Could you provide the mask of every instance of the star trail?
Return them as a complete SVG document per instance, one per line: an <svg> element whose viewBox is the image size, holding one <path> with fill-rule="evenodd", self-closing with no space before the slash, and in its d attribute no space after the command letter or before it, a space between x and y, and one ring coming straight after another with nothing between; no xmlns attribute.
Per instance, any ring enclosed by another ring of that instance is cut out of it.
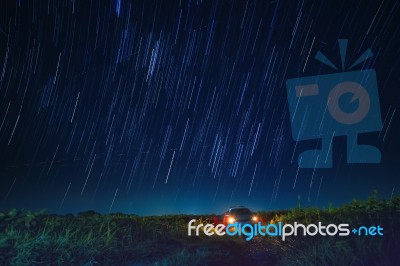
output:
<svg viewBox="0 0 400 266"><path fill-rule="evenodd" d="M386 199L400 191L399 171L400 167L399 144L400 4L395 1L125 1L4 1L0 5L0 208L5 209L17 208L44 209L57 213L76 212L91 209L101 212L125 212L143 214L184 213L218 213L235 204L246 205L254 209L276 209L296 206L299 196L305 205L339 205L354 198L366 198L375 188ZM337 72L313 58L320 50L337 66L341 66L337 39L349 38L346 63L353 62L369 47L374 55L359 65L358 69L376 69L383 127L382 131L360 135L360 142L376 145L382 153L382 163L372 165L346 163L346 137L336 137L332 143L334 167L330 169L300 169L297 160L299 152L320 146L319 140L300 142L293 141L285 83L287 79Z"/></svg>

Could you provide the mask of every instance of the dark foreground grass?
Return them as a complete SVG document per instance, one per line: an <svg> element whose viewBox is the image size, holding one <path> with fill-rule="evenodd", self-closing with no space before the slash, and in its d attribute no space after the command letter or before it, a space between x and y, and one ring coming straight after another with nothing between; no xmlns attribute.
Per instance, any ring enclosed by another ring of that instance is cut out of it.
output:
<svg viewBox="0 0 400 266"><path fill-rule="evenodd" d="M212 215L198 216L184 215L139 217L135 215L117 214L102 215L91 211L72 215L59 216L36 212L12 210L6 213L0 213L0 265L155 265L241 265L251 263L255 265L281 264L286 265L296 264L339 265L393 265L400 262L400 195L390 200L379 200L375 194L365 201L355 201L342 207L321 209L299 207L290 210L280 211L260 212L259 215L265 223L279 222L288 223L296 222L307 224L320 221L324 224L337 223L349 223L351 227L378 225L384 227L384 236L373 236L323 237L322 236L290 237L284 241L277 237L258 237L249 242L237 237L227 237L187 236L187 222L196 218L198 223L212 223ZM268 253L267 257L259 256L261 252Z"/></svg>
<svg viewBox="0 0 400 266"><path fill-rule="evenodd" d="M277 213L265 212L259 214L267 221L275 223L281 221L283 224L296 222L306 224L322 222L325 225L346 223L350 225L349 229L357 228L361 226L379 226L383 227L383 236L375 236L355 235L351 232L349 236L310 236L304 237L300 236L288 238L285 242L275 238L263 239L276 250L278 250L279 262L285 265L357 265L400 265L400 195L390 200L379 200L375 191L366 201L355 200L348 204L337 208L329 207L325 209L311 208L302 208L300 205L296 208L286 211L281 211Z"/></svg>

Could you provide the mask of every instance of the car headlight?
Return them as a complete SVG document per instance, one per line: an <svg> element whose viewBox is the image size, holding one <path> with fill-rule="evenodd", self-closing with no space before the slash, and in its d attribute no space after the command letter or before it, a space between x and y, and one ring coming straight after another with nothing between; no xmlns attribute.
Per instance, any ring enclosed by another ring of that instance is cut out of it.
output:
<svg viewBox="0 0 400 266"><path fill-rule="evenodd" d="M235 218L231 217L228 218L228 223L231 224L235 223L236 222Z"/></svg>
<svg viewBox="0 0 400 266"><path fill-rule="evenodd" d="M258 222L258 217L257 216L253 216L252 219L252 221L256 222L257 220Z"/></svg>

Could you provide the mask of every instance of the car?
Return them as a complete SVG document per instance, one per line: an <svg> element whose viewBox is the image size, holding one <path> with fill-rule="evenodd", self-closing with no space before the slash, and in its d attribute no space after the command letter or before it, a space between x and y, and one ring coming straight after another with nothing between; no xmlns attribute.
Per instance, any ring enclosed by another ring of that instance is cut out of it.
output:
<svg viewBox="0 0 400 266"><path fill-rule="evenodd" d="M244 206L237 206L235 207L230 207L228 211L223 214L218 216L214 219L214 223L217 224L223 224L226 226L237 222L239 224L255 224L259 222L259 218L248 208Z"/></svg>

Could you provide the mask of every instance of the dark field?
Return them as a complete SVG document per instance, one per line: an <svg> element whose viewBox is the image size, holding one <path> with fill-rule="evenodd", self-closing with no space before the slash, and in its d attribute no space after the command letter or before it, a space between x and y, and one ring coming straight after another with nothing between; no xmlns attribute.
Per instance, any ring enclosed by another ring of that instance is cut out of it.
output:
<svg viewBox="0 0 400 266"><path fill-rule="evenodd" d="M298 237L291 236L284 242L279 237L259 236L250 241L245 241L243 237L187 236L187 224L192 218L204 223L212 223L214 215L187 215L150 216L144 217L118 213L103 215L91 211L79 213L78 215L54 215L43 212L18 211L0 212L0 261L2 265L161 265L288 265L292 264L343 265L392 265L400 263L400 195L390 200L380 200L375 193L367 201L355 201L341 207L329 207L322 209L301 206L288 210L259 212L258 216L266 223L278 222L289 223L297 222L307 224L320 222L327 223L349 223L350 227L378 225L384 227L384 236L357 236L353 235L342 237L328 237L316 236Z"/></svg>

